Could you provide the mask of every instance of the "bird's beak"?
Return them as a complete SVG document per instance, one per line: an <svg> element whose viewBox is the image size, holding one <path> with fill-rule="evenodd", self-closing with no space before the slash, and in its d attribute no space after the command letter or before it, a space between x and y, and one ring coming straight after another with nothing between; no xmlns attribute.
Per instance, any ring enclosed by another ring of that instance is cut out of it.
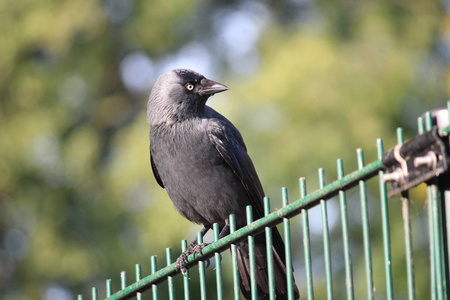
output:
<svg viewBox="0 0 450 300"><path fill-rule="evenodd" d="M203 95L210 95L225 91L229 89L228 87L220 83L205 78L200 81L201 87L199 91L200 94Z"/></svg>

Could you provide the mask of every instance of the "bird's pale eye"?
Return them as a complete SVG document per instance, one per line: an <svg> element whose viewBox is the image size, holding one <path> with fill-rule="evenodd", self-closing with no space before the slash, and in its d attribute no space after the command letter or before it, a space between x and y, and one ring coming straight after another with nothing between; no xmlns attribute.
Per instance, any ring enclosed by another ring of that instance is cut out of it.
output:
<svg viewBox="0 0 450 300"><path fill-rule="evenodd" d="M186 85L186 89L190 91L192 91L194 89L194 85L189 83L189 84Z"/></svg>

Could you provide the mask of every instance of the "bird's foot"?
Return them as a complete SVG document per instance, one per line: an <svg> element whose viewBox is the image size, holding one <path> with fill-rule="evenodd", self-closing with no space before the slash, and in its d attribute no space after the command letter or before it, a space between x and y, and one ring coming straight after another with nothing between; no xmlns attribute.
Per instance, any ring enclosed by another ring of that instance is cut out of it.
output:
<svg viewBox="0 0 450 300"><path fill-rule="evenodd" d="M187 270L185 266L187 257L190 255L186 253L186 251L182 253L181 254L177 259L176 262L176 268L180 270L183 276L187 276Z"/></svg>
<svg viewBox="0 0 450 300"><path fill-rule="evenodd" d="M183 275L183 276L187 276L186 270L187 272L186 263L187 257L192 254L200 254L202 249L211 243L207 243L197 244L196 242L192 242L188 247L177 259L176 261L176 265L177 269L179 269ZM207 268L209 265L209 260L207 260Z"/></svg>

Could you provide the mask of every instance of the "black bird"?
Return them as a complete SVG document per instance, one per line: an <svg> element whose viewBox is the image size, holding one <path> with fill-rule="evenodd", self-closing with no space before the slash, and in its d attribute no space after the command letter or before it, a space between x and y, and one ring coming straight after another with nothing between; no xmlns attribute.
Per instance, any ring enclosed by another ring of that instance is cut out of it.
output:
<svg viewBox="0 0 450 300"><path fill-rule="evenodd" d="M203 235L211 228L213 223L218 223L223 233L227 234L227 220L230 214L235 214L238 228L246 225L246 206L252 205L255 219L263 217L263 202L264 192L241 135L235 126L227 119L206 104L208 98L214 94L228 90L227 86L208 79L196 72L186 69L176 69L163 74L156 80L149 98L147 109L147 118L150 125L150 155L152 169L157 182L165 189L179 213L192 222L203 225ZM274 270L277 299L287 299L285 260L285 247L278 230L274 227L272 231L273 237ZM255 237L255 257L257 273L258 299L265 299L269 298L265 236L263 232ZM247 242L242 242L237 245L241 291L246 298L250 299L250 282L249 251ZM177 261L182 269L186 255L200 250L202 245L198 245L194 242L189 248ZM299 292L294 282L295 299L299 299Z"/></svg>

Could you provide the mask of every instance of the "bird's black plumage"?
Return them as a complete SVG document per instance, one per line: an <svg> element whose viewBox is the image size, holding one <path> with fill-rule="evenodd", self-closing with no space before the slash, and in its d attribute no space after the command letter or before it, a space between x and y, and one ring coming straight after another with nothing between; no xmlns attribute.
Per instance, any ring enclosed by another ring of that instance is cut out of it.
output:
<svg viewBox="0 0 450 300"><path fill-rule="evenodd" d="M176 209L188 220L202 225L207 229L217 222L222 229L230 214L235 214L238 228L246 224L245 207L252 204L255 218L261 218L263 214L263 200L264 192L241 135L234 125L222 115L206 105L207 99L213 94L227 90L226 86L205 78L203 75L187 69L176 69L163 74L156 80L148 102L147 118L150 124L150 143L151 165L157 182L166 189ZM284 244L278 231L274 227L273 232L275 265L276 291L278 299L286 299L286 286L284 258ZM266 299L268 292L266 252L264 234L255 236L258 290L259 299ZM250 284L248 246L245 242L238 245L239 272L241 279L241 290L247 299L250 294ZM295 286L295 294L298 299L298 291Z"/></svg>

